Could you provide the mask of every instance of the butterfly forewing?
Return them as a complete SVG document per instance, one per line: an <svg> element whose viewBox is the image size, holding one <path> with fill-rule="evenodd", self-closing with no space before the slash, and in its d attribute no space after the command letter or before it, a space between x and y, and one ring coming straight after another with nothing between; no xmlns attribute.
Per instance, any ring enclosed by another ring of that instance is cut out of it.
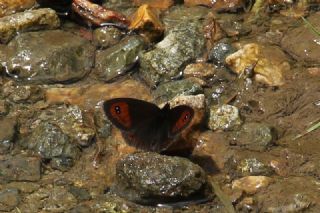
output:
<svg viewBox="0 0 320 213"><path fill-rule="evenodd" d="M110 121L117 127L122 130L127 131L135 131L136 128L142 125L147 122L159 113L160 109L155 105L151 103L144 101L136 99L128 98L116 98L109 100L105 101L103 105L105 113Z"/></svg>
<svg viewBox="0 0 320 213"><path fill-rule="evenodd" d="M168 134L170 138L178 134L179 133L188 126L192 119L194 115L194 110L190 107L185 105L182 105L175 107L170 110L170 125Z"/></svg>

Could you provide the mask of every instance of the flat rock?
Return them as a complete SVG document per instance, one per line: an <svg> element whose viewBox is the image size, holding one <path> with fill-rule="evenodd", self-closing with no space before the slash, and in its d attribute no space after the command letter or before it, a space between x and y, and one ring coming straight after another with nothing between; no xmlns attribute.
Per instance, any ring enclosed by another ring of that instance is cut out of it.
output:
<svg viewBox="0 0 320 213"><path fill-rule="evenodd" d="M0 49L0 55L4 50L6 54L2 62L2 66L6 67L7 74L15 79L25 82L39 84L76 81L85 76L92 68L94 60L94 47L89 41L82 38L71 33L60 30L47 30L49 31L29 32L20 34L11 41L6 48Z"/></svg>
<svg viewBox="0 0 320 213"><path fill-rule="evenodd" d="M0 40L2 43L6 43L12 39L17 33L31 31L48 29L57 29L60 25L60 21L55 11L51 9L47 8L41 8L43 9L31 10L27 11L18 13L0 18Z"/></svg>
<svg viewBox="0 0 320 213"><path fill-rule="evenodd" d="M0 182L15 181L36 181L40 180L41 171L40 170L40 159L35 157L15 156L8 156L10 157L1 158L0 163L0 169L1 173L0 178Z"/></svg>

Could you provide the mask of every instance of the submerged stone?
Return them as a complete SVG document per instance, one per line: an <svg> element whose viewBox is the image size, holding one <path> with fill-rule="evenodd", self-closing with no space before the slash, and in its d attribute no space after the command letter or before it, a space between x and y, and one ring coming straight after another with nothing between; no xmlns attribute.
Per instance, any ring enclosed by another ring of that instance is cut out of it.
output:
<svg viewBox="0 0 320 213"><path fill-rule="evenodd" d="M0 18L0 41L3 43L7 43L15 36L19 33L23 32L48 29L55 29L59 27L60 23L58 16L54 10L47 8L41 8L41 9L25 11L25 12L18 13Z"/></svg>
<svg viewBox="0 0 320 213"><path fill-rule="evenodd" d="M20 197L19 192L17 189L6 189L0 191L0 211L3 212L8 212L14 209L18 205L20 201Z"/></svg>
<svg viewBox="0 0 320 213"><path fill-rule="evenodd" d="M11 156L2 158L0 161L0 183L2 182L15 181L39 181L41 173L40 168L40 159L35 157L29 157L21 156L15 155L17 156Z"/></svg>
<svg viewBox="0 0 320 213"><path fill-rule="evenodd" d="M144 42L142 38L138 36L132 36L123 40L117 44L105 50L98 51L96 55L96 67L95 72L99 79L105 81L109 81L116 77L125 73L137 62L139 53L144 47Z"/></svg>
<svg viewBox="0 0 320 213"><path fill-rule="evenodd" d="M197 20L192 22L182 23L179 24L169 31L168 35L160 42L156 45L154 49L148 52L141 54L140 61L140 73L142 77L149 85L153 86L157 85L160 81L165 80L169 80L175 77L178 77L182 75L182 72L186 65L200 56L204 48L205 40L203 35L201 32L201 24Z"/></svg>
<svg viewBox="0 0 320 213"><path fill-rule="evenodd" d="M11 41L6 48L1 48L0 52L5 51L6 55L1 63L5 68L8 75L13 78L23 82L34 83L38 84L53 83L79 80L87 74L92 68L94 60L94 48L89 41L82 38L71 33L60 30L54 30L50 31L30 32L20 34Z"/></svg>
<svg viewBox="0 0 320 213"><path fill-rule="evenodd" d="M116 193L125 198L132 201L143 204L155 205L158 203L167 203L181 201L191 199L195 196L199 198L205 196L204 191L208 189L206 184L207 180L204 171L197 165L196 165L184 158L178 157L173 157L161 155L154 153L134 153L136 154L131 154L121 160L117 164L116 171L117 181L114 186Z"/></svg>
<svg viewBox="0 0 320 213"><path fill-rule="evenodd" d="M183 79L185 80L174 81L162 84L158 86L153 95L157 101L164 102L170 100L175 97L183 95L183 96L194 95L203 94L203 90L201 86L193 81L192 79Z"/></svg>
<svg viewBox="0 0 320 213"><path fill-rule="evenodd" d="M246 123L241 127L240 131L236 132L234 136L235 142L236 140L237 145L244 147L250 150L257 151L264 151L268 148L273 145L274 141L275 141L276 135L274 128L273 128L268 125L261 123Z"/></svg>
<svg viewBox="0 0 320 213"><path fill-rule="evenodd" d="M104 48L107 48L118 43L121 39L122 38L122 34L120 30L114 27L100 27L102 28L98 28L93 31L93 40L96 46Z"/></svg>
<svg viewBox="0 0 320 213"><path fill-rule="evenodd" d="M4 154L9 152L13 145L15 133L16 133L16 127L17 123L15 119L11 118L2 118L4 119L0 119L0 127L1 125L0 132L0 154Z"/></svg>

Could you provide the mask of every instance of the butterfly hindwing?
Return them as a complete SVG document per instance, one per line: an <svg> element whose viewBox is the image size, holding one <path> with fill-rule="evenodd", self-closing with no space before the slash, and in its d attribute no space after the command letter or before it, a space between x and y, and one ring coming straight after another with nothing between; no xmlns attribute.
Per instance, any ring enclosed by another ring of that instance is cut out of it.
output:
<svg viewBox="0 0 320 213"><path fill-rule="evenodd" d="M136 127L142 125L149 120L154 116L158 114L160 110L157 106L151 103L144 101L136 99L128 98L117 98L105 101L103 105L105 113L109 119L115 126L121 130L128 131L134 131Z"/></svg>
<svg viewBox="0 0 320 213"><path fill-rule="evenodd" d="M170 138L176 135L181 132L181 131L187 127L193 118L194 114L194 110L190 107L186 105L182 105L175 107L170 110L170 116L169 114L170 120L170 125L168 134Z"/></svg>

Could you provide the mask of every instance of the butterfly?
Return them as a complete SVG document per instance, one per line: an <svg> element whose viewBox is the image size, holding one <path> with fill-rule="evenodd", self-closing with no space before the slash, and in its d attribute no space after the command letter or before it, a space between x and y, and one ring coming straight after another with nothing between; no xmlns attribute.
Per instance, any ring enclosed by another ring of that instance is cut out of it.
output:
<svg viewBox="0 0 320 213"><path fill-rule="evenodd" d="M124 137L129 145L132 145L140 149L159 152L166 150L183 130L189 125L193 118L194 114L194 110L190 107L186 105L181 105L171 108L168 103L161 108L152 103L137 99L129 98L116 98L105 101L103 105L104 112L113 125L122 131Z"/></svg>

